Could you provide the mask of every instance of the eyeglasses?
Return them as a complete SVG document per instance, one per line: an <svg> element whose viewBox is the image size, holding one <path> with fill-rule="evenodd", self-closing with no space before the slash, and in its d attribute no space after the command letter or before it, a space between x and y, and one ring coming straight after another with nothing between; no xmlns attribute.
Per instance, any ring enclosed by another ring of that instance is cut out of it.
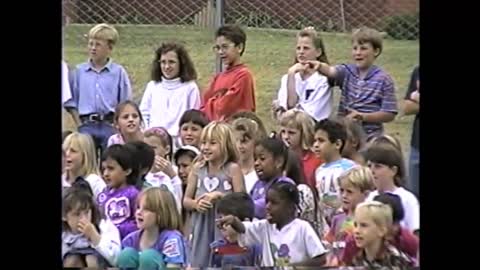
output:
<svg viewBox="0 0 480 270"><path fill-rule="evenodd" d="M228 44L222 44L221 46L217 45L213 46L212 49L215 52L221 51L224 52L231 48L232 47L236 46L232 43Z"/></svg>

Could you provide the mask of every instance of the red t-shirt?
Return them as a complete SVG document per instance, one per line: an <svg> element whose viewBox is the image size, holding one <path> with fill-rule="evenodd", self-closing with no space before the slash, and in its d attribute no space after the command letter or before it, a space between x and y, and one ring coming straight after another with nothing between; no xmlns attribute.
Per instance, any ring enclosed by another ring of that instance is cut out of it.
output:
<svg viewBox="0 0 480 270"><path fill-rule="evenodd" d="M401 228L399 233L390 243L399 250L403 252L412 258L416 259L418 252L419 244L419 240L417 236L407 229ZM353 258L360 250L356 245L354 240L354 236L352 235L346 239L346 244L342 258L342 265L348 265L352 262Z"/></svg>
<svg viewBox="0 0 480 270"><path fill-rule="evenodd" d="M244 111L248 111L255 112L256 107L255 102L255 90L253 76L244 64L240 64L229 68L225 71L218 74L214 77L207 90L203 96L202 103L200 110L204 112L211 121L218 120L222 120L226 119L237 112Z"/></svg>
<svg viewBox="0 0 480 270"><path fill-rule="evenodd" d="M323 162L322 160L316 157L314 153L310 151L306 151L303 156L302 158L304 175L306 184L308 185L315 190L317 190L316 185L315 175L315 171Z"/></svg>

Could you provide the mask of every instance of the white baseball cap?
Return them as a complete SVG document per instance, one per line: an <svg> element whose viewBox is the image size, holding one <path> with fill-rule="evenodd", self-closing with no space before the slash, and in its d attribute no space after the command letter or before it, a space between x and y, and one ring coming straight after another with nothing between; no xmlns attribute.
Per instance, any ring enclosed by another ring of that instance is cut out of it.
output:
<svg viewBox="0 0 480 270"><path fill-rule="evenodd" d="M183 146L176 151L174 155L174 160L177 160L180 155L181 154L186 152L189 151L193 152L196 156L200 154L200 153L199 149L193 146L189 145L184 145L186 146Z"/></svg>

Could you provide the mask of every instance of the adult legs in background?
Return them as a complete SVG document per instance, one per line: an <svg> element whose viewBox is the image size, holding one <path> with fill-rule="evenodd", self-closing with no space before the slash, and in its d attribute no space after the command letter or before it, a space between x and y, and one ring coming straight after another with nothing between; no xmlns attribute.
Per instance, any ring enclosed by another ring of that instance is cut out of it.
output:
<svg viewBox="0 0 480 270"><path fill-rule="evenodd" d="M106 148L108 140L110 136L116 133L115 129L110 123L106 122L88 122L81 125L77 130L81 133L87 134L91 136L94 142L97 152L99 158L101 155Z"/></svg>
<svg viewBox="0 0 480 270"><path fill-rule="evenodd" d="M409 164L409 174L407 180L407 188L412 192L418 197L419 197L419 169L420 157L419 150L414 147L411 147L410 151Z"/></svg>

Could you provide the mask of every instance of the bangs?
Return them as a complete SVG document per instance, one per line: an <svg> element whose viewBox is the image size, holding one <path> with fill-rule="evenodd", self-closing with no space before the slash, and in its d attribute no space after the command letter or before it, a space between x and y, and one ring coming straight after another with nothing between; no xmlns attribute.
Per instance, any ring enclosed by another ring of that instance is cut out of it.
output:
<svg viewBox="0 0 480 270"><path fill-rule="evenodd" d="M220 130L217 130L219 127L218 128L216 124L212 125L209 125L203 129L201 136L201 141L203 142L210 141L214 140L220 143L221 142Z"/></svg>
<svg viewBox="0 0 480 270"><path fill-rule="evenodd" d="M280 126L289 128L294 129L302 130L301 125L300 123L295 121L295 119L289 118L282 118L280 121Z"/></svg>
<svg viewBox="0 0 480 270"><path fill-rule="evenodd" d="M64 198L62 204L63 211L64 215L65 215L70 212L75 212L89 210L94 208L95 206L93 202L93 198L88 194L84 192L74 192L70 191Z"/></svg>
<svg viewBox="0 0 480 270"><path fill-rule="evenodd" d="M65 151L69 148L71 148L76 151L79 152L80 152L82 148L81 145L79 138L76 134L72 134L68 136L67 136L62 146L63 150Z"/></svg>
<svg viewBox="0 0 480 270"><path fill-rule="evenodd" d="M85 211L93 208L92 202L87 200L83 201L80 201L75 203L73 206L71 210L78 211Z"/></svg>
<svg viewBox="0 0 480 270"><path fill-rule="evenodd" d="M256 133L258 133L258 124L254 121L250 119L246 118L239 118L233 121L232 125L235 131L244 133L241 135L249 139L253 139L254 138Z"/></svg>
<svg viewBox="0 0 480 270"><path fill-rule="evenodd" d="M402 161L400 152L393 145L385 144L377 144L379 145L374 145L369 148L366 153L366 160L375 163L383 164L389 166L395 166L400 167Z"/></svg>
<svg viewBox="0 0 480 270"><path fill-rule="evenodd" d="M141 202L143 198L144 202L144 209L152 212L156 212L158 211L161 199L159 196L155 196L159 193L153 193L153 192L148 195L150 196L145 196L148 194L144 193L138 197L137 202L137 203L140 207L140 202Z"/></svg>

